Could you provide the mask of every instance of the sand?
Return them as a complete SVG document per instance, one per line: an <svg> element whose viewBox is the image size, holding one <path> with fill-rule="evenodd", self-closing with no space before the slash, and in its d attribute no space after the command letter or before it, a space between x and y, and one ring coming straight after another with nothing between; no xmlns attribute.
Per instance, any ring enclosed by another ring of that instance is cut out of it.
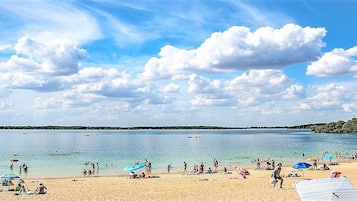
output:
<svg viewBox="0 0 357 201"><path fill-rule="evenodd" d="M48 193L44 195L14 195L14 192L8 191L3 186L3 190L0 194L0 200L87 200L158 200L162 201L179 200L215 200L275 200L300 200L298 195L292 184L295 181L299 181L307 179L322 178L329 177L331 171L313 170L305 170L302 177L284 177L284 189L279 188L278 184L275 190L269 182L272 170L257 170L249 169L250 174L244 180L235 170L230 174L217 173L213 174L189 175L184 175L181 173L157 174L158 178L134 179L129 179L127 175L111 176L92 176L56 178L25 178L25 186L31 190L35 189L39 182L43 182L48 187ZM355 187L357 186L357 161L343 162L338 165L330 166L331 170L341 171L342 175L350 178ZM291 166L284 166L282 170L282 175L287 175L292 172Z"/></svg>

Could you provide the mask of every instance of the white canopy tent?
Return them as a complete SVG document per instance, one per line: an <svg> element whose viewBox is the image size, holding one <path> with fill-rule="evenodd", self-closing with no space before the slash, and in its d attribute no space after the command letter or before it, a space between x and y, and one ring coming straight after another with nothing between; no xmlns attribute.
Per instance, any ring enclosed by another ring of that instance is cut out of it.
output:
<svg viewBox="0 0 357 201"><path fill-rule="evenodd" d="M319 179L305 180L293 183L296 190L300 197L302 201L323 201L334 200L353 201L357 201L357 190L353 186L349 178L345 177L341 177L337 178L325 178Z"/></svg>

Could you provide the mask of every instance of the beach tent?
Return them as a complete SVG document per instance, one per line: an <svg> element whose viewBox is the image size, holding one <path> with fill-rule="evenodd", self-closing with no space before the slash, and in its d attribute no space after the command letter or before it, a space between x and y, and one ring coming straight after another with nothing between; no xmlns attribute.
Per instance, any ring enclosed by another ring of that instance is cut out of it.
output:
<svg viewBox="0 0 357 201"><path fill-rule="evenodd" d="M312 201L310 200L319 201L337 200L350 201L356 201L357 197L357 190L353 186L349 178L345 177L341 177L337 178L324 178L318 179L306 180L295 182L293 184L302 201Z"/></svg>

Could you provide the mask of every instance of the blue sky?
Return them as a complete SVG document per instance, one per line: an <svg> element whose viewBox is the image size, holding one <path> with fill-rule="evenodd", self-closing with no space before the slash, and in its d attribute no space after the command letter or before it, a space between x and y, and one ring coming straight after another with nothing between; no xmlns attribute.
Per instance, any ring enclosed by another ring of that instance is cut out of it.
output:
<svg viewBox="0 0 357 201"><path fill-rule="evenodd" d="M210 0L178 1L160 0L116 1L112 0L90 1L8 1L0 3L0 125L45 125L140 126L192 125L243 126L273 126L349 120L357 115L357 42L356 15L357 5L354 1L328 1L318 0L268 1Z"/></svg>

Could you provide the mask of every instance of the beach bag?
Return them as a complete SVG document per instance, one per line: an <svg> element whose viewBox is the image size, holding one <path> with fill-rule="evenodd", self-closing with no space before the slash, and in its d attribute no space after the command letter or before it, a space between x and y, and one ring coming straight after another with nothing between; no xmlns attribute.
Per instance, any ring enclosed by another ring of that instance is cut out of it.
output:
<svg viewBox="0 0 357 201"><path fill-rule="evenodd" d="M270 183L273 184L274 184L278 181L274 178L276 177L271 177L270 179Z"/></svg>

